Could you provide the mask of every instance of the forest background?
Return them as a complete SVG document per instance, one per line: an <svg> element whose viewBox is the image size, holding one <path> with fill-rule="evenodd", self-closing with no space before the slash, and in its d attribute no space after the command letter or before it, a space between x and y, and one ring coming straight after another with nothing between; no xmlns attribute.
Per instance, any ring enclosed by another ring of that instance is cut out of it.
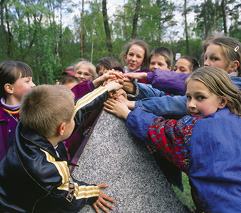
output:
<svg viewBox="0 0 241 213"><path fill-rule="evenodd" d="M165 46L183 55L190 55L199 59L202 51L201 46L203 40L213 33L220 33L230 36L235 37L241 41L241 5L240 0L205 0L195 1L179 0L175 1L171 0L127 0L110 15L107 0L30 0L0 0L0 17L1 21L0 32L0 61L8 59L20 60L29 64L32 68L34 72L34 79L35 83L53 83L57 80L64 69L81 58L85 58L91 61L95 64L101 57L108 56L113 56L119 59L124 44L133 38L143 39L150 45L150 49L161 46ZM72 18L73 11L78 11L76 15ZM72 22L72 26L65 25Z"/></svg>

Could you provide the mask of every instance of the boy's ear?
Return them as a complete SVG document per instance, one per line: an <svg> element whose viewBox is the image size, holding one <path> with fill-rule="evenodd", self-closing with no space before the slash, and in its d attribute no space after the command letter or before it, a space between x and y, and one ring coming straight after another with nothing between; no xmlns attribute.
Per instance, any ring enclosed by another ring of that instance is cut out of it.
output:
<svg viewBox="0 0 241 213"><path fill-rule="evenodd" d="M220 97L220 101L218 109L219 108L220 109L224 108L227 104L227 98L225 97Z"/></svg>
<svg viewBox="0 0 241 213"><path fill-rule="evenodd" d="M13 94L14 90L14 88L12 84L8 83L7 82L4 86L4 88L5 92L9 94Z"/></svg>
<svg viewBox="0 0 241 213"><path fill-rule="evenodd" d="M59 126L57 132L58 135L63 136L66 128L66 122L62 122Z"/></svg>

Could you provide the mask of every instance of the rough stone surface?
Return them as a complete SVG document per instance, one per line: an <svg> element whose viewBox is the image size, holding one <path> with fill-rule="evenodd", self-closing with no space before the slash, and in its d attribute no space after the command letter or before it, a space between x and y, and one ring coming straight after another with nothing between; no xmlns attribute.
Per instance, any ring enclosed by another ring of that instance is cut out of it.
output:
<svg viewBox="0 0 241 213"><path fill-rule="evenodd" d="M123 121L106 112L102 112L78 162L79 167L74 170L73 176L78 179L90 183L106 183L110 186L104 192L111 196L117 201L114 210L111 212L126 213L174 213L187 212L175 196L175 195L166 179L161 172L153 158L142 144L133 140L133 139L127 131ZM94 213L94 211L91 207L87 206L80 211L82 213Z"/></svg>

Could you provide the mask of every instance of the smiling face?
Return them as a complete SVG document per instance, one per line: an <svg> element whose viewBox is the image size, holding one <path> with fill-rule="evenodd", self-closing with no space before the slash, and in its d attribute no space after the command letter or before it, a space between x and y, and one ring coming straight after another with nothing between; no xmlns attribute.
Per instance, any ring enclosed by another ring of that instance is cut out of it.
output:
<svg viewBox="0 0 241 213"><path fill-rule="evenodd" d="M145 56L145 52L144 48L138 45L134 44L129 49L126 56L125 55L125 59L128 69L131 71L135 71L140 69L143 63L144 58Z"/></svg>
<svg viewBox="0 0 241 213"><path fill-rule="evenodd" d="M150 63L149 68L152 72L153 71L158 68L158 69L165 70L171 70L168 68L168 64L167 64L165 59L162 55L156 54L157 55L153 55L150 60Z"/></svg>
<svg viewBox="0 0 241 213"><path fill-rule="evenodd" d="M84 82L82 81L90 80L90 81L94 80L94 77L90 70L90 68L88 64L82 64L80 65L79 65L75 71L76 73L75 78L76 76L79 80L79 82Z"/></svg>
<svg viewBox="0 0 241 213"><path fill-rule="evenodd" d="M192 79L188 81L187 86L186 94L187 98L187 104L186 102L187 108L188 110L191 115L196 115L194 114L200 115L207 116L214 113L219 109L225 107L224 103L222 100L222 98L216 95L209 90L204 84L197 80L192 80Z"/></svg>

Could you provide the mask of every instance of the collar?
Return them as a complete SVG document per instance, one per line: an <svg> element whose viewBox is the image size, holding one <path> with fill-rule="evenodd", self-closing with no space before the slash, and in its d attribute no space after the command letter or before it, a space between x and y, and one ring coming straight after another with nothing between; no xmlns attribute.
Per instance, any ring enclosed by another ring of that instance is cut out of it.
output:
<svg viewBox="0 0 241 213"><path fill-rule="evenodd" d="M17 127L17 135L20 137L17 137L17 141L16 142L21 145L21 141L23 141L26 143L33 144L41 149L42 149L48 152L57 159L59 159L52 144L44 137L38 134L38 133L31 129L27 128L23 128L23 126L21 122L20 121Z"/></svg>

